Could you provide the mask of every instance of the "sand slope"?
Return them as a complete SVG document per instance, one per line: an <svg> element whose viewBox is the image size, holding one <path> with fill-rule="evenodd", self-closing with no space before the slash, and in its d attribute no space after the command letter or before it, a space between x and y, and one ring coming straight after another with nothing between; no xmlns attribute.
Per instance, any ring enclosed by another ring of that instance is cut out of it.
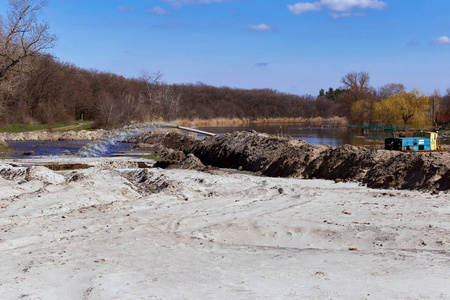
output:
<svg viewBox="0 0 450 300"><path fill-rule="evenodd" d="M372 190L354 183L335 183L331 181L269 178L215 171L211 174L187 170L140 169L131 164L103 159L101 163L90 161L94 168L55 172L41 166L31 166L3 161L0 167L0 279L0 293L4 299L353 299L450 299L450 194L433 195L410 191Z"/></svg>

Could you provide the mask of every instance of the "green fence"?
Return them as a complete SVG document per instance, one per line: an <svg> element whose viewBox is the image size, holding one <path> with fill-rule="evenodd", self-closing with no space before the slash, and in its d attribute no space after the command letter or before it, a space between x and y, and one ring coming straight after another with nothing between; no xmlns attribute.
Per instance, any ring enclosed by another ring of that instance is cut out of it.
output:
<svg viewBox="0 0 450 300"><path fill-rule="evenodd" d="M395 124L367 124L349 123L348 127L351 129L358 129L370 131L404 131L408 129L403 125Z"/></svg>

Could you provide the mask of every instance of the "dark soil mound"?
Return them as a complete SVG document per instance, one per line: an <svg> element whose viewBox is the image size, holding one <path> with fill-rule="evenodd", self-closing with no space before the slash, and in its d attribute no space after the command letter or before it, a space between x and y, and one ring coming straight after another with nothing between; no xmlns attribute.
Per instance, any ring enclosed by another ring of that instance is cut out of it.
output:
<svg viewBox="0 0 450 300"><path fill-rule="evenodd" d="M138 138L141 143L155 144L193 154L205 164L225 168L233 168L256 172L263 175L277 177L315 178L330 179L338 181L356 181L361 182L372 188L391 188L448 191L450 187L450 153L406 153L383 150L370 150L365 148L346 145L338 147L333 147L325 145L311 145L297 139L271 136L252 131L247 132L238 132L217 136L209 137L199 141L191 137L172 132L163 134L148 134L144 137Z"/></svg>
<svg viewBox="0 0 450 300"><path fill-rule="evenodd" d="M184 150L192 153L206 163L217 167L238 168L249 171L258 172L266 176L281 177L295 176L296 177L303 177L306 169L320 154L332 146L318 145L310 145L301 140L291 139L272 136L251 131L249 132L239 132L206 138L197 143L189 145Z"/></svg>

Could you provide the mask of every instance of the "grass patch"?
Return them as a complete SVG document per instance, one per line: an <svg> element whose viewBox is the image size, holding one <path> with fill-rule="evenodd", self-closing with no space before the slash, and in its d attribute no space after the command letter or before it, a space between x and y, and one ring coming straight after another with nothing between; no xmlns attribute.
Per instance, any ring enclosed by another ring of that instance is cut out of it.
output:
<svg viewBox="0 0 450 300"><path fill-rule="evenodd" d="M82 130L93 131L94 129L93 127L94 121L76 121L69 125L70 126L74 128L65 128L55 129L59 132L75 131L77 132Z"/></svg>
<svg viewBox="0 0 450 300"><path fill-rule="evenodd" d="M8 126L0 128L0 132L15 133L31 131L45 130L48 129L48 125L42 124L12 124Z"/></svg>
<svg viewBox="0 0 450 300"><path fill-rule="evenodd" d="M148 154L146 155L142 155L138 157L146 159L151 159L157 161L159 161L163 159L156 154Z"/></svg>

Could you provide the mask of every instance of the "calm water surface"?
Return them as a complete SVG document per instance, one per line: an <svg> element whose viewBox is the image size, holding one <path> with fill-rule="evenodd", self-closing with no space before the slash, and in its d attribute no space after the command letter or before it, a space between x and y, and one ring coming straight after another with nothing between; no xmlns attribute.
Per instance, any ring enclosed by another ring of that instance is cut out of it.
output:
<svg viewBox="0 0 450 300"><path fill-rule="evenodd" d="M346 126L321 126L317 124L308 125L304 123L255 123L247 126L225 127L202 127L198 129L218 134L230 133L237 131L243 131L254 130L272 135L283 136L290 136L297 139L301 139L310 144L325 144L333 146L340 146L346 144L357 146L365 146L375 148L384 146L384 138L392 136L392 134L388 132L379 132L374 134L362 136L360 131L351 132Z"/></svg>

